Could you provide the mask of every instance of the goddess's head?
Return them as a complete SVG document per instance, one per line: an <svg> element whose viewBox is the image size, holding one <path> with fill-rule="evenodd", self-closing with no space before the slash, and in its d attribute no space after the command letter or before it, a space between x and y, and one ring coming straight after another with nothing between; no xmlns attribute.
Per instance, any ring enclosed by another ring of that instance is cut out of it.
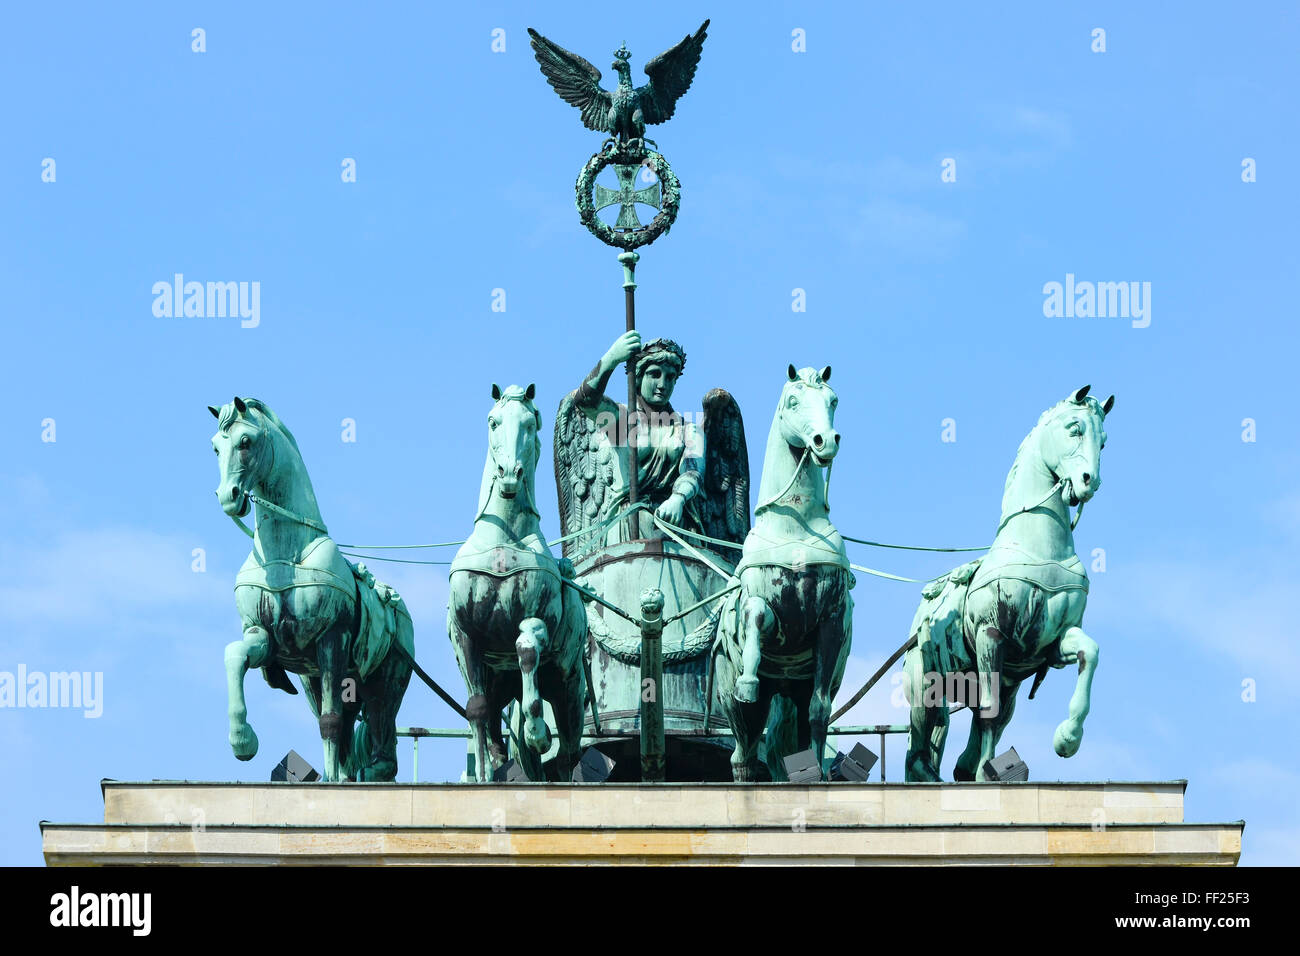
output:
<svg viewBox="0 0 1300 956"><path fill-rule="evenodd" d="M643 400L653 408L663 407L669 404L676 384L684 368L686 355L681 346L669 339L658 338L647 342L636 356L636 378L638 392Z"/></svg>

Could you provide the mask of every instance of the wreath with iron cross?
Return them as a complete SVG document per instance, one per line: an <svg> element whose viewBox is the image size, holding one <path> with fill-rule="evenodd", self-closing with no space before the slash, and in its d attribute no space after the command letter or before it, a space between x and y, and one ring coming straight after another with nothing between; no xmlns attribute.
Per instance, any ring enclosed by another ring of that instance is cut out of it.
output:
<svg viewBox="0 0 1300 956"><path fill-rule="evenodd" d="M680 184L667 161L660 153L641 146L620 143L611 139L585 165L576 182L576 199L581 221L590 232L606 244L628 250L649 244L669 230L677 215L680 198ZM618 189L610 189L596 182L597 175L612 164L617 178ZM618 217L611 227L596 214L599 210L615 205L619 207ZM639 203L658 210L651 222L642 224L635 209ZM648 169L655 178L655 182L638 189L635 181L641 169Z"/></svg>

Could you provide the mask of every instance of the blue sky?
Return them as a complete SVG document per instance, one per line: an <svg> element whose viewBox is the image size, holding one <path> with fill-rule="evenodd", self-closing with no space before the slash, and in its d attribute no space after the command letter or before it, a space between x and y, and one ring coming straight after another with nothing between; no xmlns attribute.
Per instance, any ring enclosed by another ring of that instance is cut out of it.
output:
<svg viewBox="0 0 1300 956"><path fill-rule="evenodd" d="M1300 861L1293 679L1300 676L1292 567L1300 538L1300 457L1292 391L1297 249L1296 6L1175 4L967 5L748 5L661 3L637 20L529 5L32 4L11 9L0 47L5 148L0 151L0 278L6 293L0 469L0 671L102 671L105 712L0 709L0 863L40 863L38 822L100 819L99 778L263 779L291 746L319 765L318 736L305 704L248 679L249 711L262 751L247 765L228 753L222 647L240 635L231 587L248 542L219 511L208 405L251 394L268 402L298 436L326 521L338 540L384 543L463 538L474 515L492 383L536 383L547 432L538 484L546 532L558 534L548 435L556 406L623 327L618 263L576 220L572 182L600 140L544 83L526 42L529 25L608 70L609 53L626 41L635 68L712 17L700 67L672 122L651 132L684 184L681 213L672 233L642 253L637 313L642 330L682 341L690 360L674 403L686 410L716 384L737 395L756 457L787 365L834 365L844 446L835 473L833 520L848 534L909 544L976 545L991 539L1007 468L1041 411L1083 383L1115 396L1101 489L1075 535L1081 556L1106 549L1083 622L1102 650L1084 746L1068 763L1050 751L1073 681L1055 671L1006 733L1038 779L1188 779L1189 820L1247 820L1243 864ZM916 586L865 578L859 585L847 695L902 642L918 599ZM463 690L445 633L446 573L394 564L379 571L412 605L419 660L446 687ZM151 287L179 272L199 281L259 281L260 320L155 317ZM1045 317L1043 286L1076 279L1151 283L1151 320ZM926 578L954 564L942 556L861 550L856 561ZM414 683L399 716L404 725L451 726L455 715ZM421 778L454 779L465 761L463 743L422 747ZM883 686L850 715L854 721L902 721ZM356 159L357 182L341 182L343 159ZM191 52L193 28L206 30L206 53ZM356 443L341 441L342 419L356 420ZM193 548L206 550L206 572L191 571ZM1243 159L1256 160L1257 182L1242 182ZM505 29L506 52L491 52L493 29ZM793 289L805 290L807 312L792 313ZM945 158L956 160L957 181L940 181ZM945 418L956 420L956 442L940 440ZM505 289L506 312L492 312L493 289Z"/></svg>

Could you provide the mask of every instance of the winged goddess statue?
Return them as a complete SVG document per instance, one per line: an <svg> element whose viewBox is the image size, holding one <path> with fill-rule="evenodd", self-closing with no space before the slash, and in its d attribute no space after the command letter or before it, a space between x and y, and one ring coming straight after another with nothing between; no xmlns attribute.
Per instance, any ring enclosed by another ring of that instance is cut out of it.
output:
<svg viewBox="0 0 1300 956"><path fill-rule="evenodd" d="M673 116L677 102L690 86L699 61L709 21L705 20L697 31L646 64L647 84L633 88L629 55L625 45L615 52L612 67L619 75L616 90L608 91L600 87L601 72L587 60L566 50L529 28L530 42L542 71L548 82L565 101L580 109L583 123L589 129L613 134L622 147L644 147L646 126L665 122Z"/></svg>
<svg viewBox="0 0 1300 956"><path fill-rule="evenodd" d="M640 437L636 444L639 494L654 514L672 525L736 544L732 558L736 560L750 526L748 457L740 408L731 394L718 387L704 395L700 416L684 416L673 409L670 398L685 364L685 351L673 340L658 338L645 343L635 329L617 338L581 385L561 402L555 425L554 456L562 535L567 535L600 525L626 505L628 490L628 443L623 440L628 410L605 395L605 388L614 369L630 359L634 362ZM565 557L588 547L617 543L623 534L623 521L616 521L594 542L588 534L564 543ZM638 513L638 538L661 537L648 513Z"/></svg>

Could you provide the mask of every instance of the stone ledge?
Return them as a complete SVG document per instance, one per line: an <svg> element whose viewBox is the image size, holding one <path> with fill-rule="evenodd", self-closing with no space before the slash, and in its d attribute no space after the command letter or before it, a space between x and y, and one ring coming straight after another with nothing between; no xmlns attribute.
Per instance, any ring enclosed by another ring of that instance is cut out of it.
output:
<svg viewBox="0 0 1300 956"><path fill-rule="evenodd" d="M415 864L835 864L868 865L904 864L1159 865L1234 865L1240 857L1242 822L1215 824L1135 824L1110 826L1102 831L1079 825L887 825L825 826L798 831L788 827L615 827L593 828L524 827L495 832L491 827L295 826L268 827L221 825L211 827L42 824L43 849L48 865L164 864L169 865L251 864L358 865Z"/></svg>
<svg viewBox="0 0 1300 956"><path fill-rule="evenodd" d="M964 784L640 784L567 785L555 784L212 784L189 782L104 782L105 822L117 824L202 824L403 826L608 827L695 827L878 824L1145 824L1182 822L1185 781L1143 782Z"/></svg>
<svg viewBox="0 0 1300 956"><path fill-rule="evenodd" d="M1239 860L1243 823L1183 823L1184 781L1148 782L773 784L314 784L103 781L104 824L41 824L44 856L49 865L356 864L837 864L1233 865Z"/></svg>

